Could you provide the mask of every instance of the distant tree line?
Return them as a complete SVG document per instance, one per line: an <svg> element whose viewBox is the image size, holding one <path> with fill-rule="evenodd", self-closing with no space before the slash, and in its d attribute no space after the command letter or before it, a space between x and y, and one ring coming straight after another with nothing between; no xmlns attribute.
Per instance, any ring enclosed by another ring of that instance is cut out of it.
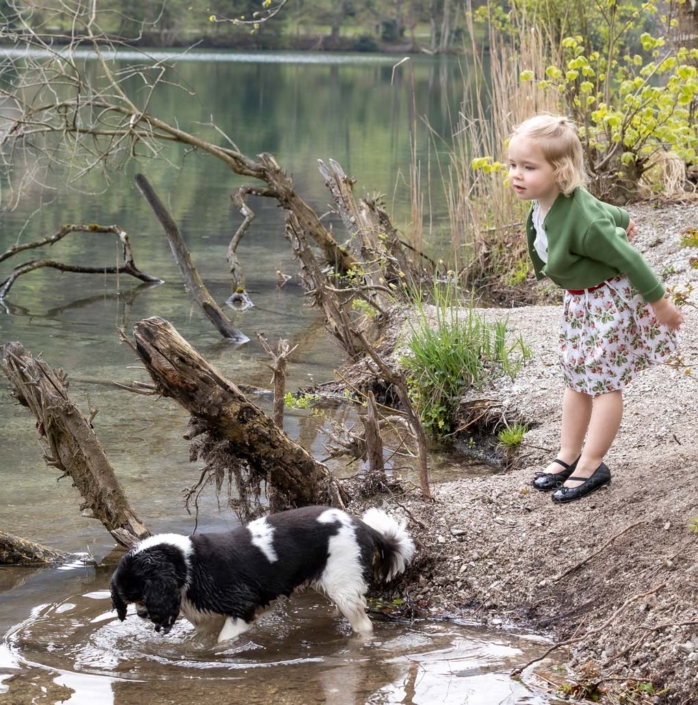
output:
<svg viewBox="0 0 698 705"><path fill-rule="evenodd" d="M182 46L200 42L206 46L267 49L296 49L311 48L376 51L399 47L404 50L424 50L435 53L458 50L462 46L468 12L485 1L457 0L287 0L282 10L269 21L255 22L271 4L262 0L210 0L203 5L189 0L110 0L110 3L97 3L97 19L100 26L127 42L147 46ZM70 21L72 16L60 0L7 0L0 11L1 22L8 30L0 35L0 42L12 41L12 29L27 24L35 31L60 36L71 32Z"/></svg>

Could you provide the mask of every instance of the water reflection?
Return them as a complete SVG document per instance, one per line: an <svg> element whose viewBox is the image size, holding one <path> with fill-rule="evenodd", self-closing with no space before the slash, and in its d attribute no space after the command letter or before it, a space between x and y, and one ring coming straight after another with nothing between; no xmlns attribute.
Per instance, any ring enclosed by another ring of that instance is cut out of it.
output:
<svg viewBox="0 0 698 705"><path fill-rule="evenodd" d="M106 599L107 571L83 567L77 570L0 569L0 634L22 619L0 651L0 679L16 702L128 703L326 703L477 702L472 691L496 692L505 703L539 702L518 685L506 696L508 664L526 659L530 645L515 639L500 644L475 631L452 626L376 624L376 638L367 644L354 640L324 604L303 596L271 615L246 641L222 654L195 640L182 624L179 640L162 640L136 621L117 624ZM238 252L256 307L232 314L234 324L254 339L238 350L219 336L187 294L160 227L132 182L135 165L112 175L108 190L94 173L74 190L64 182L58 196L38 185L0 218L0 253L12 244L37 240L66 222L110 222L128 231L138 264L167 283L133 288L125 277L80 277L45 271L18 279L0 317L0 343L15 339L54 367L63 367L72 379L70 393L79 403L99 407L94 427L133 506L152 532L190 532L195 520L184 509L181 492L202 470L189 461L188 444L182 438L189 416L171 401L146 398L81 380L149 381L114 330L150 316L164 317L233 382L269 387L268 358L252 334L262 330L272 345L281 337L298 346L289 363L287 387L290 391L332 378L342 356L296 282L277 290L277 271L294 274L299 270L284 236L283 213L268 200L252 199L257 218ZM182 84L197 88L194 97L166 84L151 97L155 115L176 116L179 126L216 141L220 135L204 128L212 119L235 139L244 153L272 152L293 177L296 190L320 213L327 211L328 193L317 171L317 158L333 157L360 181L355 190L385 192L395 223L410 218L409 185L413 124L426 131L422 115L447 144L463 91L459 64L449 59L413 59L414 72L392 71L393 57L192 52L183 57L167 52ZM102 525L79 514L80 497L67 480L56 482L59 473L44 466L30 415L4 392L0 396L0 503L4 521L15 533L68 552L87 549L94 557L104 556L114 544ZM198 270L219 305L232 293L224 252L240 220L228 197L244 180L231 174L224 164L171 147L164 160L140 165L180 226ZM50 249L57 260L81 262L114 262L113 243L76 236ZM284 428L316 457L325 456L324 418L289 411ZM237 523L212 494L200 498L199 531L226 530ZM430 159L431 139L420 139L417 152L425 182ZM434 193L430 221L437 230L446 210ZM355 410L343 406L337 416L342 423L356 423ZM118 55L119 69L143 56L136 52ZM343 238L342 222L333 216L322 220ZM269 409L269 397L258 397L259 404ZM449 478L463 468L449 464Z"/></svg>
<svg viewBox="0 0 698 705"><path fill-rule="evenodd" d="M59 687L63 702L114 705L205 702L209 705L237 703L283 703L301 705L317 702L339 705L403 703L461 705L525 704L540 705L549 701L508 677L507 670L541 650L541 646L513 636L494 637L478 629L450 624L426 623L411 625L375 621L375 636L367 641L354 635L341 618L335 616L328 602L314 593L297 596L261 619L253 630L233 644L215 645L215 634L198 636L187 622L180 620L167 637L155 632L151 624L130 613L125 622L119 622L112 610L106 583L108 576L101 574L88 589L55 603L36 606L27 620L9 630L0 652L0 689L12 696L18 687L25 688L30 674L47 684L47 672L54 690Z"/></svg>

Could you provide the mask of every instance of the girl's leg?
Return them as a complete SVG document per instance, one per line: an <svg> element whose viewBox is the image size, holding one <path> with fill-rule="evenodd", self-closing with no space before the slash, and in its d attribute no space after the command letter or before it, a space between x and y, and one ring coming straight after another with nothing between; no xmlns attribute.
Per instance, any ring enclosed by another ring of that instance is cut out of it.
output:
<svg viewBox="0 0 698 705"><path fill-rule="evenodd" d="M612 444L618 432L622 418L623 408L622 392L620 390L597 396L593 399L593 403L586 444L581 458L574 473L574 477L589 478L599 466ZM581 482L567 480L564 485L568 487L578 487Z"/></svg>
<svg viewBox="0 0 698 705"><path fill-rule="evenodd" d="M561 448L556 457L566 463L571 464L579 457L592 413L592 405L593 399L590 395L566 388L563 398L563 404L561 434ZM565 469L557 463L552 463L546 468L545 473L555 474Z"/></svg>

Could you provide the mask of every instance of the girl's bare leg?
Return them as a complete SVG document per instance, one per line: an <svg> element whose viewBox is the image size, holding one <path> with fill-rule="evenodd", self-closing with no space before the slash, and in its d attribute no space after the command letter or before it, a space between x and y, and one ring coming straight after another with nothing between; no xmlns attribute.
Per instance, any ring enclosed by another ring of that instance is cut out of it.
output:
<svg viewBox="0 0 698 705"><path fill-rule="evenodd" d="M581 458L574 473L575 477L589 478L601 463L612 444L618 432L622 418L623 410L622 391L615 391L597 396L593 399L593 403L586 444ZM578 487L581 482L567 480L564 485L568 487Z"/></svg>
<svg viewBox="0 0 698 705"><path fill-rule="evenodd" d="M563 403L560 451L555 457L568 464L573 463L580 455L585 436L592 416L592 405L593 399L590 395L566 388L563 398ZM544 472L555 474L565 469L559 463L551 463Z"/></svg>

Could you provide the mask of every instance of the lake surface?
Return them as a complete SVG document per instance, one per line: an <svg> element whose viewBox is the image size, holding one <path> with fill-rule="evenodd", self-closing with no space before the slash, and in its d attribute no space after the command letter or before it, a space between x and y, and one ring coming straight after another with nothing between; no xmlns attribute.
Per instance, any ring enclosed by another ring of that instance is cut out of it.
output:
<svg viewBox="0 0 698 705"><path fill-rule="evenodd" d="M42 239L67 222L117 224L130 234L137 266L166 283L149 287L127 277L67 274L45 269L19 278L0 310L0 342L20 341L27 350L69 373L70 393L86 414L91 405L99 410L93 425L136 512L152 532L192 532L195 520L184 508L181 491L199 478L183 437L188 415L173 402L130 394L102 382L149 381L117 333L152 315L165 318L232 381L268 388L270 372L255 333L263 331L272 345L282 336L298 347L289 366L288 388L292 390L331 379L342 358L298 284L297 267L283 234L283 215L273 204L251 199L258 216L238 251L255 307L243 313L227 312L251 341L238 349L222 339L187 296L160 225L132 183L137 170L147 176L180 225L197 267L212 295L222 305L231 292L224 252L241 219L230 203L230 193L243 182L215 160L168 147L164 160L127 165L106 184L95 174L70 185L54 174L0 216L0 253L13 244ZM193 638L184 622L165 640L134 619L117 622L105 592L114 557L102 569L76 565L47 570L0 568L0 689L9 702L132 703L186 702L234 703L542 703L548 701L508 678L508 670L542 648L536 641L462 625L377 623L375 639L367 643L355 641L324 600L309 593L276 610L250 637L223 652ZM410 130L413 103L447 145L462 96L461 66L453 59L414 59L414 77L389 56L194 53L175 62L178 79L196 93L188 96L169 86L152 96L152 112L177 120L182 128L213 136L206 124L215 121L248 156L270 151L293 176L297 190L319 213L327 213L329 198L317 169L317 159L335 158L358 182L357 191L383 192L397 223L409 219ZM78 493L53 469L45 466L30 412L14 403L4 384L0 394L0 529L102 562L112 551L113 541L100 524L80 515ZM68 262L112 265L119 254L113 236L75 233L50 250L25 253L0 264L1 281L16 263L41 255ZM285 430L318 458L325 455L324 421L302 411L288 411ZM198 530L223 530L237 524L235 516L209 491L201 496ZM461 458L435 453L431 463L446 477L484 470L466 467ZM429 221L435 234L446 217L436 195ZM336 420L352 423L357 419L351 409L341 408ZM277 289L277 270L293 276L282 289ZM430 152L425 138L417 155L427 165ZM344 236L337 218L326 216L341 241ZM332 465L334 471L347 472L345 460ZM8 183L3 183L3 207L8 205Z"/></svg>

